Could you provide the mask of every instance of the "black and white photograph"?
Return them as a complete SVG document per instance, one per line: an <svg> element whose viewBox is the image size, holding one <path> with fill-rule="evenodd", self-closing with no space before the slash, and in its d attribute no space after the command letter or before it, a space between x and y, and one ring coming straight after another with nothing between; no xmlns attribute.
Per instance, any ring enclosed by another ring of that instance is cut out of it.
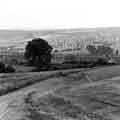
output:
<svg viewBox="0 0 120 120"><path fill-rule="evenodd" d="M0 0L0 120L120 120L120 1L118 0Z"/></svg>

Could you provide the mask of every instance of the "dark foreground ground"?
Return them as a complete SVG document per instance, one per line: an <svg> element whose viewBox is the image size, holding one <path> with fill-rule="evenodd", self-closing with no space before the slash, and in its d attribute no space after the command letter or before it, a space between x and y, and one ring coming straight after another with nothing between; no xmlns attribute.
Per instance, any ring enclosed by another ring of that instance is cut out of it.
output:
<svg viewBox="0 0 120 120"><path fill-rule="evenodd" d="M38 81L35 83L27 86L16 90L6 94L2 94L0 98L0 120L120 120L120 66L113 66L109 67L99 68L88 69L90 70L83 69L79 69L59 71L43 72L42 73L36 72L32 73L0 74L0 90L4 90L14 88L16 84L18 87L25 83L29 81Z"/></svg>

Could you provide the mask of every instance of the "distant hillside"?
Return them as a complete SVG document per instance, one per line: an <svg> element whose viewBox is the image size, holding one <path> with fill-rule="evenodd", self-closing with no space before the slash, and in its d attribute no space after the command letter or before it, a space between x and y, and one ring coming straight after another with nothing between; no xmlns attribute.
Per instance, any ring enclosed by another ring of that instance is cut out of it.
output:
<svg viewBox="0 0 120 120"><path fill-rule="evenodd" d="M0 48L6 47L24 49L25 45L27 42L27 41L32 39L33 38L37 37L41 37L45 39L56 49L61 49L78 48L83 48L88 44L102 44L111 46L120 50L120 28L94 28L92 29L73 29L55 30L35 30L31 31L13 30L12 31L8 30L0 30Z"/></svg>

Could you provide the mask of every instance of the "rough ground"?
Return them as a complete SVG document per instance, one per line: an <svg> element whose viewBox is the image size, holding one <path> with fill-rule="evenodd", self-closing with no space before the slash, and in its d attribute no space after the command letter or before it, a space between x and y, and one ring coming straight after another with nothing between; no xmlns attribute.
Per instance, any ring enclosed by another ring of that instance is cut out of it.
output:
<svg viewBox="0 0 120 120"><path fill-rule="evenodd" d="M71 72L65 73L65 71L57 73L57 76L49 77L46 78L46 75L51 74L53 74L53 72L47 73L31 73L33 74L28 73L24 74L22 73L20 74L15 78L14 79L15 75L1 75L1 82L10 84L9 79L10 81L21 80L29 79L32 80L38 80L38 83L37 83L7 94L0 97L0 120L119 120L120 118L120 66L111 66L113 67L108 67L96 69L92 69L84 72L79 72L79 70L71 70ZM39 82L39 78L40 79L44 77L47 79L44 81Z"/></svg>

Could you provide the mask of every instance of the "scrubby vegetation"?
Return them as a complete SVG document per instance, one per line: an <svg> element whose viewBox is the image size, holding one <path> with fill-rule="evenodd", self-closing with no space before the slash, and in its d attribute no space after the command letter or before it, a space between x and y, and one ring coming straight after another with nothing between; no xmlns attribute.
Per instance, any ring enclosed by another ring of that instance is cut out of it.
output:
<svg viewBox="0 0 120 120"><path fill-rule="evenodd" d="M12 66L8 64L9 65L2 63L4 62L0 62L0 73L10 73L15 72L15 68Z"/></svg>
<svg viewBox="0 0 120 120"><path fill-rule="evenodd" d="M102 46L98 45L100 46L88 45L87 48L89 52L93 55L108 55L106 56L110 55L109 56L113 55L113 50L114 52L113 48L109 47L110 46L106 46L100 45Z"/></svg>

